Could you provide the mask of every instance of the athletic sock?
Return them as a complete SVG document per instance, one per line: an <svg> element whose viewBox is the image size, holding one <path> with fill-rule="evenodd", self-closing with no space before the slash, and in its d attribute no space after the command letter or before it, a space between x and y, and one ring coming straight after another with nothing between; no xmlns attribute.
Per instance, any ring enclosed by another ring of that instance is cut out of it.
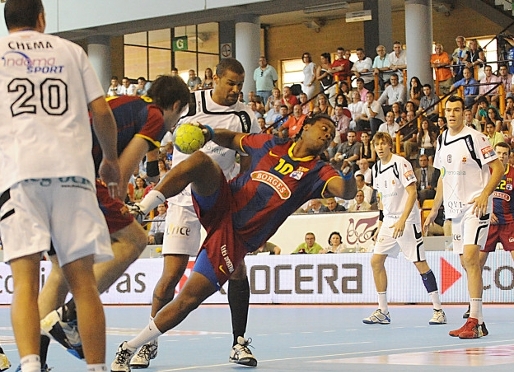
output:
<svg viewBox="0 0 514 372"><path fill-rule="evenodd" d="M105 363L103 364L87 364L87 372L107 372L108 370Z"/></svg>
<svg viewBox="0 0 514 372"><path fill-rule="evenodd" d="M378 292L378 305L380 310L385 314L386 314L390 311L388 309L387 296L387 292Z"/></svg>
<svg viewBox="0 0 514 372"><path fill-rule="evenodd" d="M229 280L228 291L228 299L231 312L233 335L233 346L237 344L237 339L239 336L244 337L246 330L248 316L249 306L250 292L248 279L247 277L242 280Z"/></svg>
<svg viewBox="0 0 514 372"><path fill-rule="evenodd" d="M41 366L44 366L46 363L48 352L50 341L51 341L49 337L45 335L40 335L40 360Z"/></svg>
<svg viewBox="0 0 514 372"><path fill-rule="evenodd" d="M28 355L20 359L21 371L22 372L39 372L41 371L41 367L40 358L38 355Z"/></svg>
<svg viewBox="0 0 514 372"><path fill-rule="evenodd" d="M480 298L471 298L470 301L470 317L478 319L478 324L482 324L483 322L482 300L481 298Z"/></svg>
<svg viewBox="0 0 514 372"><path fill-rule="evenodd" d="M442 307L438 291L434 291L434 292L429 293L429 295L433 304L433 309L438 310L442 309Z"/></svg>
<svg viewBox="0 0 514 372"><path fill-rule="evenodd" d="M138 335L131 340L127 342L126 346L129 350L134 351L141 346L150 342L159 337L162 333L156 326L154 321L152 320Z"/></svg>

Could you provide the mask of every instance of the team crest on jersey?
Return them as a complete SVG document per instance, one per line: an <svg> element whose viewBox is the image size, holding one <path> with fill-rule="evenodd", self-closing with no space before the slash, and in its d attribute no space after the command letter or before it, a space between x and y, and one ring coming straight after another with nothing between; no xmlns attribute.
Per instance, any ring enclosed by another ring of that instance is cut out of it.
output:
<svg viewBox="0 0 514 372"><path fill-rule="evenodd" d="M513 190L513 185L511 184L507 184L506 186L506 190L511 191Z"/></svg>
<svg viewBox="0 0 514 372"><path fill-rule="evenodd" d="M413 171L411 170L410 170L405 173L404 172L404 176L408 182L409 181L415 180L415 176Z"/></svg>
<svg viewBox="0 0 514 372"><path fill-rule="evenodd" d="M302 177L304 173L303 172L299 170L296 170L292 172L289 176L292 178L297 179L295 180L300 180Z"/></svg>
<svg viewBox="0 0 514 372"><path fill-rule="evenodd" d="M481 151L484 158L485 159L486 159L495 155L494 148L493 150L492 146L489 146L482 148Z"/></svg>
<svg viewBox="0 0 514 372"><path fill-rule="evenodd" d="M288 186L277 176L265 171L253 171L251 175L252 180L264 183L271 187L272 189L276 191L282 200L289 199L290 195L291 197L291 192Z"/></svg>

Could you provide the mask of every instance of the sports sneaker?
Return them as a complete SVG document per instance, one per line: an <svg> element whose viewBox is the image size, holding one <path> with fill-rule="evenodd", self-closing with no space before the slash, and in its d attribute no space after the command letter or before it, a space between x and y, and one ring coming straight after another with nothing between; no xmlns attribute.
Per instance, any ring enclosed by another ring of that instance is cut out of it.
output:
<svg viewBox="0 0 514 372"><path fill-rule="evenodd" d="M129 350L126 346L127 342L125 340L118 348L114 361L111 364L111 372L130 372L131 370L129 364L131 358L135 351Z"/></svg>
<svg viewBox="0 0 514 372"><path fill-rule="evenodd" d="M59 343L66 348L69 353L80 359L84 359L84 353L83 353L81 340L78 328L77 320L74 320L67 322L62 321L62 308L60 308L51 312L44 318L40 322L42 330L53 338Z"/></svg>
<svg viewBox="0 0 514 372"><path fill-rule="evenodd" d="M464 325L460 329L449 331L449 335L453 337L458 337L462 339L473 339L480 338L484 336L488 335L488 331L485 326L485 324L479 325L476 318L469 317ZM485 328L485 333L484 331Z"/></svg>
<svg viewBox="0 0 514 372"><path fill-rule="evenodd" d="M362 319L363 323L368 324L390 324L391 321L389 312L385 313L382 312L381 309L376 309L369 317Z"/></svg>
<svg viewBox="0 0 514 372"><path fill-rule="evenodd" d="M41 367L41 372L50 372L52 368L48 367L48 365L47 364L43 364L45 365ZM18 365L17 370L16 368L15 372L21 372L21 365Z"/></svg>
<svg viewBox="0 0 514 372"><path fill-rule="evenodd" d="M4 353L3 349L0 346L0 371L4 371L11 367L11 364L7 357Z"/></svg>
<svg viewBox="0 0 514 372"><path fill-rule="evenodd" d="M470 307L468 304L468 308L467 310L463 315L463 319L465 319L469 318L470 314Z"/></svg>
<svg viewBox="0 0 514 372"><path fill-rule="evenodd" d="M149 343L142 346L138 352L134 355L130 361L130 367L136 369L148 368L151 359L155 359L157 355L158 348L158 344L157 340Z"/></svg>
<svg viewBox="0 0 514 372"><path fill-rule="evenodd" d="M229 357L229 361L235 363L247 366L253 367L257 367L257 361L248 347L251 342L251 338L245 340L243 337L239 336L237 340L237 344L233 346Z"/></svg>
<svg viewBox="0 0 514 372"><path fill-rule="evenodd" d="M447 319L445 314L443 310L441 309L438 310L434 309L432 318L429 320L429 324L432 325L446 324L447 323Z"/></svg>

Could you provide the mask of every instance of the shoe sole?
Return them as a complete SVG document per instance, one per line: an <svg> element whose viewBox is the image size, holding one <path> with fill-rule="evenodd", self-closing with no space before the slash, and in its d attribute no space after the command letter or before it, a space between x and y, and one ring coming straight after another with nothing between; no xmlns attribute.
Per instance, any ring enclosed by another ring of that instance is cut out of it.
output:
<svg viewBox="0 0 514 372"><path fill-rule="evenodd" d="M429 325L442 325L447 324L446 320L445 322L429 322Z"/></svg>
<svg viewBox="0 0 514 372"><path fill-rule="evenodd" d="M388 325L391 323L389 322L379 322L367 321L363 320L362 322L365 324L371 325L373 324Z"/></svg>
<svg viewBox="0 0 514 372"><path fill-rule="evenodd" d="M256 367L257 365L258 364L256 359L251 358L247 358L239 359L240 360L229 358L229 361L236 364L252 367Z"/></svg>

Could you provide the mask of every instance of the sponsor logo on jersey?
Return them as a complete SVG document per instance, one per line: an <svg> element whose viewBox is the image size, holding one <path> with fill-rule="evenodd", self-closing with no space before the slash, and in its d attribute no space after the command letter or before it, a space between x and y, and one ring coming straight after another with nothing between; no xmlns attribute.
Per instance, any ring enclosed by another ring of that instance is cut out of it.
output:
<svg viewBox="0 0 514 372"><path fill-rule="evenodd" d="M509 237L508 242L509 240L509 244L510 243L514 242L514 237Z"/></svg>
<svg viewBox="0 0 514 372"><path fill-rule="evenodd" d="M190 232L191 232L190 228L186 226L176 226L172 224L170 224L170 225L166 227L166 234L168 235L181 236L190 236Z"/></svg>
<svg viewBox="0 0 514 372"><path fill-rule="evenodd" d="M404 176L408 182L409 181L415 180L415 176L413 171L411 170L410 170L405 173L404 172Z"/></svg>
<svg viewBox="0 0 514 372"><path fill-rule="evenodd" d="M229 275L233 273L235 269L233 264L229 257L228 256L228 252L226 246L227 245L224 245L220 247L220 249L221 253L226 265L229 272ZM221 271L226 275L228 276L225 272L222 267L222 265L220 265L220 271Z"/></svg>
<svg viewBox="0 0 514 372"><path fill-rule="evenodd" d="M484 159L486 159L495 155L494 148L493 150L492 146L487 146L481 149L482 156L483 154Z"/></svg>
<svg viewBox="0 0 514 372"><path fill-rule="evenodd" d="M452 156L453 155L449 154L447 156L447 162L450 163L452 162Z"/></svg>
<svg viewBox="0 0 514 372"><path fill-rule="evenodd" d="M277 176L265 171L253 171L251 175L252 180L264 183L271 187L272 189L276 191L280 198L284 200L289 198L291 195L291 191L287 185Z"/></svg>
<svg viewBox="0 0 514 372"><path fill-rule="evenodd" d="M511 198L510 195L502 192L496 191L494 191L493 194L493 198L496 198L504 200L508 202L512 199ZM512 190L512 185L510 185L511 187ZM508 184L507 186L509 186Z"/></svg>
<svg viewBox="0 0 514 372"><path fill-rule="evenodd" d="M9 51L2 56L1 59L3 63L3 67L21 67L26 68L28 73L53 74L57 74L62 72L65 67L62 65L58 65L54 57L46 58L42 57L36 58L31 58L26 54L22 52L18 51Z"/></svg>

